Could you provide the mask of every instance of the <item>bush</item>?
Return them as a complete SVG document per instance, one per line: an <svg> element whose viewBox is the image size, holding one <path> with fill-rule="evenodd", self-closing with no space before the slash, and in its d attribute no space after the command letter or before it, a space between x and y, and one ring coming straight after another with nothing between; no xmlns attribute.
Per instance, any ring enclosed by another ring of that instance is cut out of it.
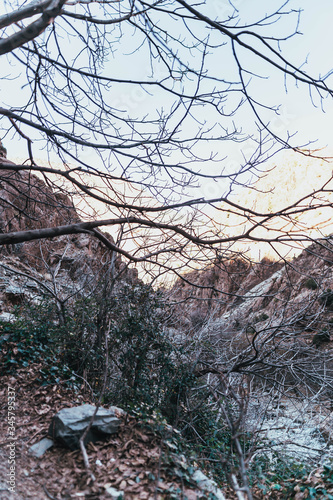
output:
<svg viewBox="0 0 333 500"><path fill-rule="evenodd" d="M37 380L43 385L50 383L57 383L61 380L66 379L72 385L75 380L69 367L61 361L59 345L54 341L52 333L54 328L54 324L50 325L48 319L50 319L50 308L45 305L38 308L38 313L45 312L46 314L35 315L38 321L28 321L23 317L17 317L17 320L13 322L0 322L0 329L1 333L0 340L0 373L15 373L18 368L25 367L32 363L41 365L39 372L41 376Z"/></svg>
<svg viewBox="0 0 333 500"><path fill-rule="evenodd" d="M318 285L314 278L310 277L312 278L308 278L305 282L304 285L307 289L314 290L318 288Z"/></svg>
<svg viewBox="0 0 333 500"><path fill-rule="evenodd" d="M255 316L253 320L254 324L256 324L256 323L265 321L270 318L269 317L266 313L262 313L258 316Z"/></svg>
<svg viewBox="0 0 333 500"><path fill-rule="evenodd" d="M124 284L112 293L106 294L103 285L96 287L101 293L74 301L63 310L63 322L59 324L56 304L48 297L38 305L24 304L17 311L18 317L15 323L2 324L3 335L0 340L3 349L1 364L5 372L14 372L18 366L26 366L30 363L43 362L42 375L43 380L50 376L50 380L60 380L60 374L68 376L73 372L86 380L96 393L101 390L106 363L105 333L107 334L109 349L109 364L106 390L103 401L130 408L138 404L145 405L152 410L161 409L172 421L176 416L180 401L185 393L190 380L185 364L179 361L182 350L174 347L164 326L166 315L170 315L170 309L163 294L146 285L138 283L134 285Z"/></svg>
<svg viewBox="0 0 333 500"><path fill-rule="evenodd" d="M133 286L125 286L112 300L110 307L110 326L109 337L111 366L110 371L110 383L108 389L108 397L113 403L132 407L138 404L143 404L152 410L157 408L167 415L170 419L174 418L181 394L185 394L185 388L189 381L186 365L180 362L182 352L181 348L176 349L170 340L168 333L164 325L166 317L170 315L170 309L163 294L146 285L137 284Z"/></svg>
<svg viewBox="0 0 333 500"><path fill-rule="evenodd" d="M311 464L304 464L292 457L284 456L275 452L270 459L262 455L256 457L249 472L251 486L253 487L253 491L261 492L260 498L277 498L281 499L306 498L309 500L333 500L332 489L333 480L332 465L326 465L322 468L315 469Z"/></svg>

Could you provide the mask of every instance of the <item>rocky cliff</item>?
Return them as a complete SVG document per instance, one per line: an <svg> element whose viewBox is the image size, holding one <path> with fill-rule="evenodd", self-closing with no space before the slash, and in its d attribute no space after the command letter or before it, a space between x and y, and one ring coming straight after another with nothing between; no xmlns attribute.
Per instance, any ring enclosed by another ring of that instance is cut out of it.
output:
<svg viewBox="0 0 333 500"><path fill-rule="evenodd" d="M0 312L7 314L13 306L22 302L23 297L32 298L48 291L54 292L56 286L59 295L77 294L79 289L95 285L100 275L112 261L115 274L122 271L122 279L136 282L138 274L136 269L128 269L118 256L106 248L102 243L87 232L87 234L76 234L38 241L33 241L0 247ZM58 226L80 222L80 218L69 193L60 187L26 171L14 171L9 168L14 164L7 159L5 149L0 143L0 232L12 232ZM112 237L106 233L107 238L112 241Z"/></svg>
<svg viewBox="0 0 333 500"><path fill-rule="evenodd" d="M245 260L239 259L222 263L217 263L204 270L193 272L185 276L186 281L180 282L175 287L173 297L182 309L183 326L203 338L215 339L216 344L226 342L220 351L224 353L223 363L230 356L248 350L248 354L257 350L262 352L280 342L286 351L290 350L292 345L302 346L305 350L314 346L321 351L331 351L333 335L333 246L330 238L319 240L308 247L298 256L290 261L274 262L265 259L260 263L251 264ZM189 286L189 281L198 287ZM309 351L305 356L314 356ZM187 310L182 304L187 303Z"/></svg>

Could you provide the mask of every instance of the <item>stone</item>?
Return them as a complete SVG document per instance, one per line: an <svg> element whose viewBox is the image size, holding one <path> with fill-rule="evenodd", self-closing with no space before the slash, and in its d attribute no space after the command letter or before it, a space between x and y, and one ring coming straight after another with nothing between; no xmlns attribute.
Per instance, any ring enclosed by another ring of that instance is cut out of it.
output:
<svg viewBox="0 0 333 500"><path fill-rule="evenodd" d="M49 435L54 439L66 447L74 450L79 448L79 441L81 436L89 424L95 410L95 406L88 404L60 410L53 418L49 428ZM95 416L94 421L85 439L85 444L102 440L117 432L121 421L116 417L114 412L104 408L99 408Z"/></svg>
<svg viewBox="0 0 333 500"><path fill-rule="evenodd" d="M0 321L7 322L15 322L17 318L16 317L15 315L8 312L2 312L0 315Z"/></svg>
<svg viewBox="0 0 333 500"><path fill-rule="evenodd" d="M36 443L29 448L28 453L38 458L42 456L46 451L54 445L54 441L48 438L45 438L40 441Z"/></svg>
<svg viewBox="0 0 333 500"><path fill-rule="evenodd" d="M107 487L105 491L112 499L117 500L123 499L124 496L123 491L120 491L112 487Z"/></svg>
<svg viewBox="0 0 333 500"><path fill-rule="evenodd" d="M221 490L220 490L215 482L207 477L200 469L196 470L192 476L192 479L196 482L198 487L202 490L213 494L215 499L218 500L226 500L226 499Z"/></svg>

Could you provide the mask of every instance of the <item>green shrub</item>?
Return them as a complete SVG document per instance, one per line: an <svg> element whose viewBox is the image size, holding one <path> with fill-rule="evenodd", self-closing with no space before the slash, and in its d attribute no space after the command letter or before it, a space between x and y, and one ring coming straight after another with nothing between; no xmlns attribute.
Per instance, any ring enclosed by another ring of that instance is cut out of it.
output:
<svg viewBox="0 0 333 500"><path fill-rule="evenodd" d="M326 465L322 468L314 469L312 464L305 464L293 457L285 456L281 453L273 452L269 458L263 454L258 456L253 460L251 468L249 472L249 477L251 486L262 491L264 498L275 498L274 491L279 493L277 498L286 499L291 499L295 498L298 491L303 497L312 500L333 500L332 490L333 480L332 468L331 465Z"/></svg>
<svg viewBox="0 0 333 500"><path fill-rule="evenodd" d="M48 322L43 323L42 321L35 324L31 322L26 322L24 318L19 318L14 322L0 322L0 329L1 333L0 338L0 372L8 374L15 373L18 368L27 367L30 363L41 364L39 382L44 385L48 383L57 383L61 380L65 379L72 384L76 381L69 367L63 363L59 355L59 346L53 341Z"/></svg>
<svg viewBox="0 0 333 500"><path fill-rule="evenodd" d="M259 315L254 317L253 321L254 323L255 324L259 322L267 321L265 320L269 319L269 317L266 313L262 313Z"/></svg>
<svg viewBox="0 0 333 500"><path fill-rule="evenodd" d="M107 389L103 400L127 407L133 406L139 403L148 405L152 409L158 408L170 414L176 415L176 408L189 381L184 363L180 363L181 349L176 349L171 342L164 326L166 315L170 315L170 309L162 293L154 291L152 287L139 283L134 285L126 284L111 292L101 283L96 288L99 292L93 296L83 297L68 304L62 310L63 322L59 322L57 304L48 296L39 305L25 304L16 310L17 320L13 323L2 324L1 345L3 349L1 361L4 372L14 371L18 366L25 366L33 362L43 362L43 378L52 370L52 378L59 379L58 373L72 371L87 381L97 394L102 385L106 362L105 336L107 333L109 349L109 361Z"/></svg>
<svg viewBox="0 0 333 500"><path fill-rule="evenodd" d="M111 372L115 380L110 387L109 398L120 404L127 405L145 404L152 408L167 408L172 398L172 391L182 378L177 361L179 354L175 349L164 327L164 320L168 311L168 305L162 294L143 284L138 284L134 286L126 286L112 300L110 317L111 323L109 337L109 343L112 348L110 356L116 365Z"/></svg>
<svg viewBox="0 0 333 500"><path fill-rule="evenodd" d="M318 285L315 279L311 277L305 281L304 285L307 289L314 290L318 288Z"/></svg>

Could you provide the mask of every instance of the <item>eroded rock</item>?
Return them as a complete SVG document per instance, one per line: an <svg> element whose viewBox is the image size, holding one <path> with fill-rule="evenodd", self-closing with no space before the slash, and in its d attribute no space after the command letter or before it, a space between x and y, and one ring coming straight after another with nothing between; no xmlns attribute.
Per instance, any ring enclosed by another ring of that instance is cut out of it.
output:
<svg viewBox="0 0 333 500"><path fill-rule="evenodd" d="M49 435L66 447L74 450L79 448L79 441L81 436L89 424L95 410L95 406L87 404L76 407L63 409L56 414L53 418L49 428ZM85 439L85 445L89 442L95 442L104 439L117 432L121 421L116 417L115 412L104 408L99 408L95 416L94 421Z"/></svg>

